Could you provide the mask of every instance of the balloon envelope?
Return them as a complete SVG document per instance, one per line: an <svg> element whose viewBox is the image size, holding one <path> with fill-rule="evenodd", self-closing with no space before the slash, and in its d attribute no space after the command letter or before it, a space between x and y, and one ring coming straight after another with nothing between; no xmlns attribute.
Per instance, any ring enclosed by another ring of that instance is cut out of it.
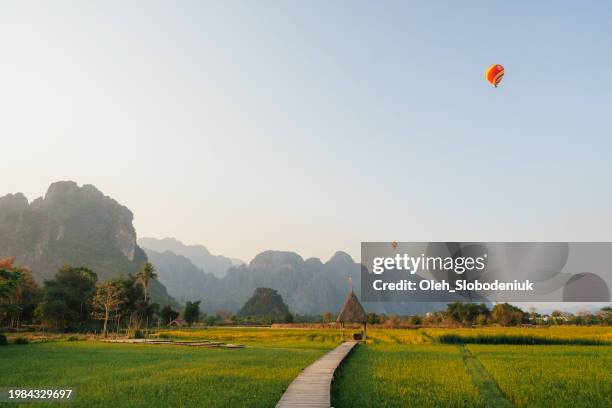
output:
<svg viewBox="0 0 612 408"><path fill-rule="evenodd" d="M493 85L497 87L503 78L505 71L504 67L499 64L493 64L486 70L485 75L486 80Z"/></svg>

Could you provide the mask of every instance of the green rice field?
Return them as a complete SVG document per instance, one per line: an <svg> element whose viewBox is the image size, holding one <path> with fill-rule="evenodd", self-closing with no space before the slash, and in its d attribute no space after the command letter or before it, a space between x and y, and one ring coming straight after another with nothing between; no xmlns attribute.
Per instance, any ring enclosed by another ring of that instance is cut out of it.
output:
<svg viewBox="0 0 612 408"><path fill-rule="evenodd" d="M314 338L310 341L307 336L287 336L284 340L278 339L263 346L265 339L247 343L251 346L243 349L218 349L177 346L103 343L98 341L59 341L0 347L0 387L30 387L55 388L68 387L76 389L77 406L90 407L169 407L173 406L196 407L259 407L274 406L286 387L302 369L334 347L336 343ZM253 338L248 330L236 332L238 339ZM30 405L36 407L57 406L57 403L46 404L36 403ZM8 403L2 406L16 406Z"/></svg>
<svg viewBox="0 0 612 408"><path fill-rule="evenodd" d="M557 407L612 407L612 347L582 346L545 346L469 345L470 350L490 373L505 396L517 406L526 407L552 406Z"/></svg>
<svg viewBox="0 0 612 408"><path fill-rule="evenodd" d="M383 344L367 347L359 347L343 365L334 384L332 405L336 407L404 407L408 406L421 407L461 407L465 406L482 407L487 405L472 382L458 348L454 346L433 344L415 345L397 345Z"/></svg>
<svg viewBox="0 0 612 408"><path fill-rule="evenodd" d="M548 407L597 407L612 406L612 327L563 327L556 328L410 329L372 329L368 331L368 343L357 347L337 372L332 389L333 407ZM273 407L289 384L301 370L341 342L340 332L331 329L211 328L160 331L154 337L179 341L206 340L247 345L244 349L199 348L183 346L105 343L96 340L68 341L62 338L22 345L0 346L0 387L75 388L77 401L68 405L94 407L160 407L173 406L196 407ZM566 344L503 344L510 339L525 337L565 339ZM452 334L458 338L497 338L497 344L443 343L441 337ZM583 345L583 339L597 340L599 345ZM58 406L54 404L35 403L33 407ZM6 402L0 406L17 406Z"/></svg>

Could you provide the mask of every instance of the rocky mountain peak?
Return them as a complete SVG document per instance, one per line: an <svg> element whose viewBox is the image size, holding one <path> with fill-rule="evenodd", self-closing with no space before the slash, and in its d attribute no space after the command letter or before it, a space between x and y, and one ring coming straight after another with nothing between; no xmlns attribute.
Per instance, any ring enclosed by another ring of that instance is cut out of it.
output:
<svg viewBox="0 0 612 408"><path fill-rule="evenodd" d="M295 269L301 268L304 263L304 261L302 257L296 253L292 252L279 251L273 250L268 250L259 254L250 262L249 266L254 269L273 271L288 267Z"/></svg>

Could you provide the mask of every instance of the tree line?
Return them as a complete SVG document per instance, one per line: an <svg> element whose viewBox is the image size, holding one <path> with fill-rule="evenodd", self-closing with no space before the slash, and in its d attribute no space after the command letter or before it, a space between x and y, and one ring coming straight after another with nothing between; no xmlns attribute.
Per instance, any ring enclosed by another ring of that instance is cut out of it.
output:
<svg viewBox="0 0 612 408"><path fill-rule="evenodd" d="M150 283L157 278L153 264L146 262L137 274L99 282L96 273L87 268L65 265L58 271L53 279L47 280L40 286L35 282L30 271L25 268L16 266L12 258L0 259L0 327L16 328L23 325L36 324L45 329L76 332L99 331L106 336L111 331L127 330L128 335L136 337L142 335L142 329L153 323L166 324L178 317L180 313L168 305L160 309L160 305L151 301L149 294Z"/></svg>
<svg viewBox="0 0 612 408"><path fill-rule="evenodd" d="M564 324L583 325L612 325L612 307L605 307L596 312L574 314L558 311L554 311L549 315L537 313L533 306L527 313L517 306L506 303L499 303L490 308L486 303L455 302L448 304L446 309L423 315L403 316L369 313L367 315L367 323L389 327L438 326L460 326L464 327L496 325L503 326L538 325L560 325ZM324 321L331 321L333 315L328 312L322 315Z"/></svg>
<svg viewBox="0 0 612 408"><path fill-rule="evenodd" d="M146 261L137 274L99 282L96 273L85 267L62 266L53 279L43 281L42 287L37 284L28 269L16 266L12 258L0 259L0 326L14 329L27 325L36 325L42 329L69 332L98 332L106 336L111 332L126 334L131 337L143 337L143 329L147 329L152 325L166 325L175 323L179 326L202 323L208 326L230 324L269 324L277 322L293 322L293 315L286 310L280 315L273 310L253 312L245 305L243 313L235 314L222 310L213 315L202 314L200 310L201 301L187 301L181 313L170 305L160 308L159 304L151 301L149 294L150 283L157 278L154 266Z"/></svg>
<svg viewBox="0 0 612 408"><path fill-rule="evenodd" d="M158 277L151 263L145 262L137 274L99 282L96 273L85 267L62 266L53 279L43 281L42 287L37 284L28 269L15 265L12 258L0 259L0 327L16 328L25 325L39 325L42 329L79 332L99 332L106 336L110 332L125 332L132 337L140 337L150 325L186 324L203 323L209 326L228 324L238 325L284 323L303 323L334 322L335 315L329 312L316 316L291 314L278 293L270 288L258 288L240 312L236 314L221 310L213 315L201 314L199 301L186 301L182 314L168 305L161 308L159 304L151 301L149 294L150 283ZM612 308L606 306L597 312L574 314L554 310L550 315L539 314L533 307L527 313L516 306L506 303L495 304L491 309L487 304L455 302L447 305L447 309L424 315L403 316L367 313L368 324L390 327L435 326L482 326L489 325L514 326L526 324L548 325L561 324L591 325L598 324L612 325Z"/></svg>

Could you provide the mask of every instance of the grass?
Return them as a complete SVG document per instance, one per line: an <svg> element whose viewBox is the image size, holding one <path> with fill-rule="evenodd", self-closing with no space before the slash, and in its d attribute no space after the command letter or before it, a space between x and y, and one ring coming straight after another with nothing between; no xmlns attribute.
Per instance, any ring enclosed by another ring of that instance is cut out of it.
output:
<svg viewBox="0 0 612 408"><path fill-rule="evenodd" d="M263 347L267 333L258 331L250 334L254 347L233 350L192 348L181 346L114 344L91 341L59 341L0 348L0 387L75 387L78 406L97 407L133 407L138 406L161 407L173 406L194 407L259 407L274 406L287 386L301 370L337 344L330 341L296 339L294 335L284 337L281 332L270 347ZM226 332L215 333L226 340L243 340L251 330ZM57 405L36 403L31 406L40 407ZM195 333L188 333L188 337L195 337Z"/></svg>
<svg viewBox="0 0 612 408"><path fill-rule="evenodd" d="M481 363L463 344L460 348L463 358L463 360L470 374L473 383L478 389L483 398L489 406L494 406L498 408L511 408L513 406L505 397L489 372L484 367Z"/></svg>
<svg viewBox="0 0 612 408"><path fill-rule="evenodd" d="M338 408L367 406L386 407L491 407L517 406L522 407L597 407L612 406L612 356L612 327L585 327L564 326L547 328L507 328L390 330L378 329L370 330L368 347L359 347L343 366L333 386L333 405ZM446 335L457 340L480 339L498 343L503 339L529 338L549 345L492 345L443 344ZM570 343L579 345L552 345L555 341L562 344ZM583 345L590 342L600 344L596 346Z"/></svg>
<svg viewBox="0 0 612 408"><path fill-rule="evenodd" d="M546 328L406 329L368 329L368 344L357 347L338 372L333 387L333 404L336 408L369 406L382 407L476 407L503 406L510 403L520 407L593 407L612 406L612 345L530 345L466 344L470 336L485 340L521 337L543 342L555 341L576 343L585 339L598 342L612 341L612 327L561 327ZM338 330L320 329L212 328L207 329L167 330L158 333L159 337L181 340L206 340L248 345L249 348L228 350L179 346L101 343L81 336L62 335L43 342L43 337L31 336L29 344L0 347L0 387L75 387L78 406L118 408L140 406L273 407L286 387L302 369L342 341ZM462 344L443 344L445 336L455 336ZM45 407L40 402L32 407Z"/></svg>
<svg viewBox="0 0 612 408"><path fill-rule="evenodd" d="M334 382L332 392L332 406L339 407L482 407L488 406L475 386L465 365L459 348L455 346L426 344L417 345L387 344L377 344L370 346L358 346L350 357L343 365Z"/></svg>
<svg viewBox="0 0 612 408"><path fill-rule="evenodd" d="M540 407L544 406L565 407L612 407L612 346L519 346L497 345L470 345L466 347L473 353L492 376L504 394L518 407Z"/></svg>

